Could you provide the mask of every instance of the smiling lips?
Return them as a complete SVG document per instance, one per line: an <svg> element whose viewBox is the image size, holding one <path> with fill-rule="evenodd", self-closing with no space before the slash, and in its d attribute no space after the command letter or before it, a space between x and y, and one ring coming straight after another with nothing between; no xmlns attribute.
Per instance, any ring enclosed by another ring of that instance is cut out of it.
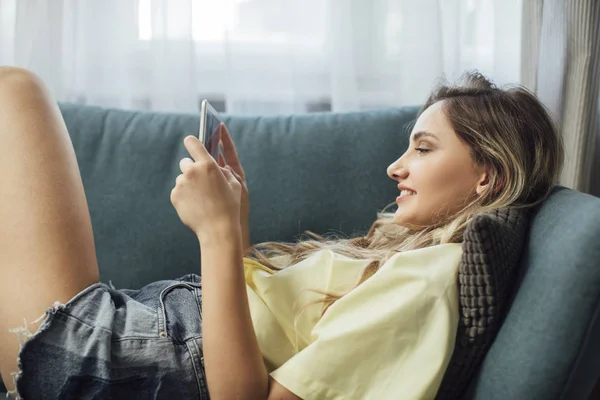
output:
<svg viewBox="0 0 600 400"><path fill-rule="evenodd" d="M398 185L398 189L401 191L400 196L399 196L396 198L396 202L398 202L411 196L416 195L416 192L410 188L407 187L403 185Z"/></svg>

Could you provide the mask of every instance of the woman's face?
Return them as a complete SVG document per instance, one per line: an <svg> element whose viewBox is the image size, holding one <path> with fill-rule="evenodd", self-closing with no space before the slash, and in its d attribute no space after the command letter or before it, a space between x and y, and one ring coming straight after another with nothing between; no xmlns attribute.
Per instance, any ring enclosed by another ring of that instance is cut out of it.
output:
<svg viewBox="0 0 600 400"><path fill-rule="evenodd" d="M430 105L419 117L411 133L409 147L406 152L387 169L388 175L398 183L400 193L396 200L398 207L393 219L396 224L414 229L419 229L432 225L438 218L458 211L477 195L483 193L488 183L485 167L476 165L471 156L469 146L460 140L451 126L442 109L442 101Z"/></svg>

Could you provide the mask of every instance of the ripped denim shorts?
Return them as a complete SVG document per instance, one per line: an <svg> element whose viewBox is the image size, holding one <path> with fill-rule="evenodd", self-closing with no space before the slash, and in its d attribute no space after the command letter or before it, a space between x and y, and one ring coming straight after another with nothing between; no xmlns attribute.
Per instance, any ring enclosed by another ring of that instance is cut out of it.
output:
<svg viewBox="0 0 600 400"><path fill-rule="evenodd" d="M137 290L117 289L99 282L89 286L64 305L56 303L46 311L44 320L33 336L26 328L12 330L25 335L19 356L19 372L14 375L16 390L12 398L39 400L49 399L72 400L111 399L117 400L184 399L209 399L205 376L202 348L201 277L190 273L176 280L157 281Z"/></svg>

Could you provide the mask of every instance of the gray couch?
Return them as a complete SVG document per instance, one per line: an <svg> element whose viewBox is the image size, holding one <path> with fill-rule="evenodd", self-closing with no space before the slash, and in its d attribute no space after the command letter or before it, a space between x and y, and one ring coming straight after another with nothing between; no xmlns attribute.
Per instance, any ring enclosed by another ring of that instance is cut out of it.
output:
<svg viewBox="0 0 600 400"><path fill-rule="evenodd" d="M539 209L532 223L516 294L502 328L465 398L487 400L511 400L588 399L600 372L600 199L558 186L552 195ZM396 185L386 176L386 167L407 148L409 124L416 117L417 107L340 114L330 113L268 117L224 116L246 171L252 206L250 221L251 241L255 243L269 240L292 241L305 229L321 233L334 231L351 235L366 232L377 212L393 200L397 193ZM110 281L118 288L136 288L153 281L199 272L199 248L195 235L180 222L168 197L179 172L178 161L188 155L181 139L198 131L198 116L124 111L63 104L61 108L75 147L91 214L102 282Z"/></svg>

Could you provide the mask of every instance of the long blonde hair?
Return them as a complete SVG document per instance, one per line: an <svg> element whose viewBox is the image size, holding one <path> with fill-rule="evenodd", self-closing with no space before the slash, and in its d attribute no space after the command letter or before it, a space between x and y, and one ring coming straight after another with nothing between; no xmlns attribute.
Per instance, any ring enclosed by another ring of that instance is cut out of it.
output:
<svg viewBox="0 0 600 400"><path fill-rule="evenodd" d="M324 237L308 231L295 243L266 242L252 246L245 255L274 270L279 270L294 264L321 250L329 250L352 258L370 261L357 281L356 287L368 279L389 259L396 253L446 243L461 243L464 230L474 214L505 207L528 208L540 203L548 196L558 179L563 163L563 143L545 107L531 92L520 86L499 88L477 72L467 72L458 84L452 85L442 82L434 88L419 114L436 102L443 101L442 109L460 140L469 145L474 163L491 167L490 190L476 198L456 214L439 218L436 224L419 230L414 230L394 224L389 213L380 214L365 236L350 238L333 235ZM323 293L324 311L346 293ZM270 258L283 255L288 256L286 265L275 265Z"/></svg>

